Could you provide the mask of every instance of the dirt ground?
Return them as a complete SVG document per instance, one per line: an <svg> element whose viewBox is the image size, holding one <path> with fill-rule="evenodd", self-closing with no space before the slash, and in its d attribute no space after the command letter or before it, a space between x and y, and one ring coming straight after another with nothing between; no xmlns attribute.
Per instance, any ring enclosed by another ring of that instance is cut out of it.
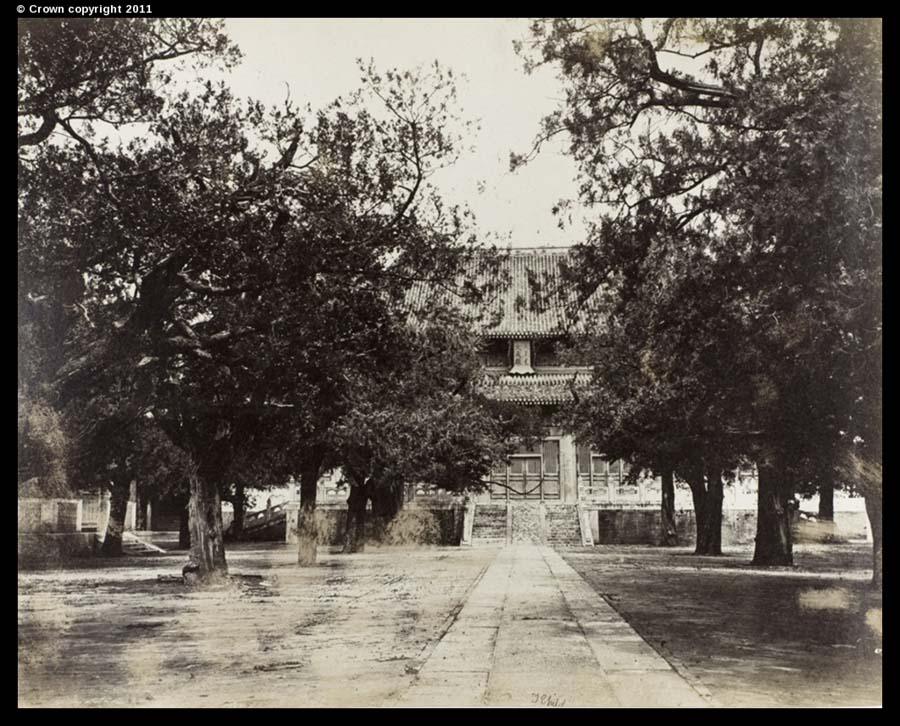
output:
<svg viewBox="0 0 900 726"><path fill-rule="evenodd" d="M282 544L242 544L228 548L233 584L216 590L193 591L157 575L179 575L185 553L81 561L68 567L19 572L19 646L18 689L20 706L354 706L389 704L406 691L497 554L498 549L385 548L347 557L321 549L317 568L296 568L294 549ZM694 558L685 550L661 550L649 547L607 547L563 552L567 561L665 658L687 677L698 679L720 705L877 705L881 703L881 601L867 589L868 552L865 546L800 546L797 553L798 569L766 571L749 568L749 550L732 550L723 558Z"/></svg>
<svg viewBox="0 0 900 726"><path fill-rule="evenodd" d="M854 545L796 545L794 568L754 568L749 565L753 553L750 547L727 548L725 557L695 557L685 548L668 550L646 547L609 547L567 551L563 557L655 648L674 665L699 679L719 705L730 707L785 706L877 706L882 704L882 596L870 590L871 545Z"/></svg>
<svg viewBox="0 0 900 726"><path fill-rule="evenodd" d="M19 703L23 706L345 706L377 705L408 686L417 666L496 551L475 551L461 557L457 548L381 551L348 556L321 554L316 568L296 568L294 550L280 543L231 546L228 553L230 572L263 576L236 578L232 586L210 591L192 591L178 583L158 581L157 575L176 575L185 561L184 553L85 562L78 568L19 572Z"/></svg>

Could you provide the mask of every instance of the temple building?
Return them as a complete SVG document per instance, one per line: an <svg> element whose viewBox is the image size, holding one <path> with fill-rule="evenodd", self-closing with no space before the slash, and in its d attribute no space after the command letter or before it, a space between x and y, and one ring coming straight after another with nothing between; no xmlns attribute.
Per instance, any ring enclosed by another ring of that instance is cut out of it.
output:
<svg viewBox="0 0 900 726"><path fill-rule="evenodd" d="M486 490L470 498L474 505L474 536L477 541L480 529L489 539L513 541L521 538L561 544L590 544L598 537L599 510L646 510L652 520L660 506L660 482L644 478L633 484L626 483L627 468L621 461L608 461L559 425L559 412L573 403L577 390L591 380L591 368L563 358L561 352L567 343L584 331L564 276L571 257L569 248L516 248L490 263L475 259L466 274L477 286L489 291L478 304L461 302L459 298L423 284L411 291L411 297L441 294L446 304L455 306L475 327L481 339L481 355L484 365L483 392L491 399L532 408L544 424L541 437L524 436L516 451L504 462L497 462ZM689 492L680 490L678 506L689 507Z"/></svg>
<svg viewBox="0 0 900 726"><path fill-rule="evenodd" d="M548 425L543 439L529 446L524 444L495 470L489 490L477 501L526 500L642 505L658 503L657 492L648 491L649 481L628 487L625 482L626 467L619 461L607 461L576 440L573 435L552 424L560 409L573 404L575 391L590 381L591 367L564 361L560 353L566 342L582 333L584 323L576 317L565 279L565 270L570 258L569 247L512 249L491 266L474 261L468 273L476 284L491 290L480 304L463 303L445 292L445 303L457 306L476 327L481 338L481 355L484 365L483 392L492 399L538 409ZM423 283L411 295L432 295L436 292ZM488 275L498 282L492 287Z"/></svg>

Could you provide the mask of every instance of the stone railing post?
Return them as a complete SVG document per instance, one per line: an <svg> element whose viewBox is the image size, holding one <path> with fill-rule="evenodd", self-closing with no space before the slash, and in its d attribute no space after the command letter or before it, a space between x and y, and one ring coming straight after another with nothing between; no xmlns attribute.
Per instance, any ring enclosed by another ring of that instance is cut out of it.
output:
<svg viewBox="0 0 900 726"><path fill-rule="evenodd" d="M463 527L462 536L460 544L463 546L472 546L472 535L476 505L474 501L468 498L464 501L463 518Z"/></svg>
<svg viewBox="0 0 900 726"><path fill-rule="evenodd" d="M590 512L579 502L576 507L581 537L582 546L594 547L594 543L592 530L590 524Z"/></svg>
<svg viewBox="0 0 900 726"><path fill-rule="evenodd" d="M102 492L100 504L100 511L97 523L97 536L101 539L105 537L110 515L111 497L111 493L108 489L104 489Z"/></svg>

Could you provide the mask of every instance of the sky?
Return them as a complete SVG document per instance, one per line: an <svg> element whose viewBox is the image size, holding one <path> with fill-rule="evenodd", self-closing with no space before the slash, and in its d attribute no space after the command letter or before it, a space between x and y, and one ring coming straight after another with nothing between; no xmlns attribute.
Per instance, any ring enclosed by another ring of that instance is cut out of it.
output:
<svg viewBox="0 0 900 726"><path fill-rule="evenodd" d="M293 103L320 108L339 95L347 95L361 85L356 58L373 59L378 69L407 69L437 61L465 77L458 86L461 116L480 121L480 129L467 142L475 150L465 153L453 167L441 172L433 178L447 202L468 204L476 217L476 231L484 242L516 247L567 245L578 242L584 230L579 224L561 231L550 209L561 198L575 198L575 164L563 154L560 143L546 145L535 161L513 173L509 169L510 151L521 153L531 149L542 117L557 107L563 91L554 71L546 67L528 76L512 45L514 40L527 38L527 19L227 19L226 32L245 54L241 65L227 74L227 82L238 96L250 96L271 104L284 102L289 89Z"/></svg>

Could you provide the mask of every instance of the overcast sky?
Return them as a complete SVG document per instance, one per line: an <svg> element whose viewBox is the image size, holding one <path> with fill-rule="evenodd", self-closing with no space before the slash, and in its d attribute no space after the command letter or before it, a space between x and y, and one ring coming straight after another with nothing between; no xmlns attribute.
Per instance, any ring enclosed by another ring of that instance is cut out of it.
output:
<svg viewBox="0 0 900 726"><path fill-rule="evenodd" d="M478 232L488 241L520 247L577 243L581 227L560 230L550 209L560 197L574 196L574 164L555 147L548 146L532 164L511 174L509 170L509 151L524 152L531 147L543 115L555 108L562 90L549 68L528 76L513 48L513 41L527 37L526 19L287 19L227 19L227 32L245 54L243 62L227 78L236 95L254 97L271 104L284 101L289 84L292 102L317 108L359 87L360 75L355 59L374 59L377 68L410 68L437 60L466 77L458 89L461 111L466 117L480 120L481 129L470 141L475 151L465 154L453 168L434 178L448 201L468 204L476 215Z"/></svg>

